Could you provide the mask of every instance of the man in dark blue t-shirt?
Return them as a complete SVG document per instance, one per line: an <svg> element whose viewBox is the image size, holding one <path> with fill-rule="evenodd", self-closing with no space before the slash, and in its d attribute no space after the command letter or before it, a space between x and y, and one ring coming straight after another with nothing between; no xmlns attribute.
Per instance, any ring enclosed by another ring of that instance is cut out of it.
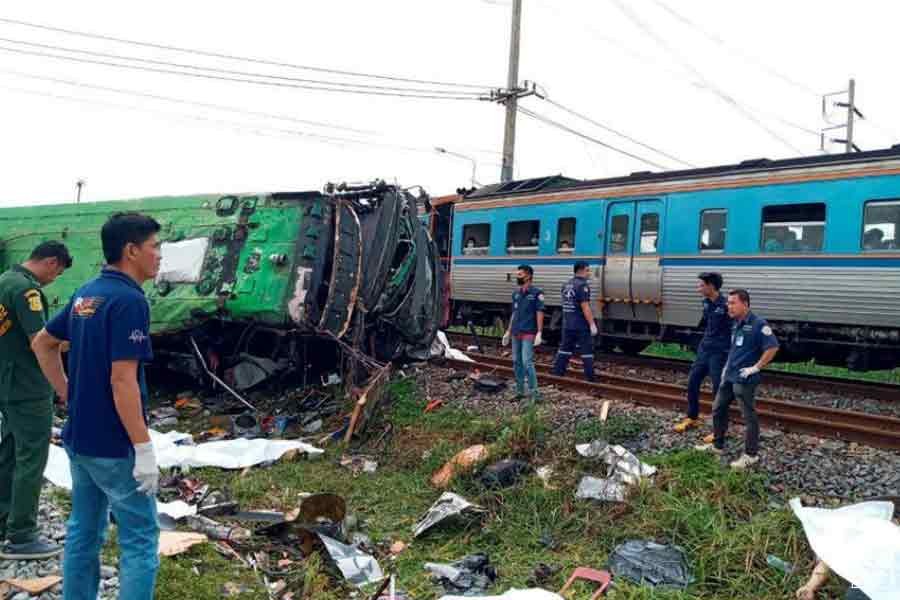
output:
<svg viewBox="0 0 900 600"><path fill-rule="evenodd" d="M156 496L159 472L145 417L146 388L143 375L143 363L153 358L149 336L150 312L141 285L155 277L160 265L159 224L149 217L135 213L116 213L105 223L100 234L107 265L99 276L80 287L64 310L57 314L35 338L33 348L43 371L60 396L67 399L69 416L62 435L69 458L73 484L71 513L68 526L63 568L63 595L66 600L95 600L99 584L99 558L110 509L116 519L121 558L120 597L132 600L152 600L159 562L157 556L158 534ZM59 358L58 348L65 340L70 343L67 380Z"/></svg>
<svg viewBox="0 0 900 600"><path fill-rule="evenodd" d="M581 354L585 379L593 382L593 337L597 335L598 331L590 306L590 288L588 282L589 266L587 262L579 261L574 264L574 277L565 284L561 291L561 297L563 316L562 342L556 356L553 373L559 376L565 375L569 360L576 346Z"/></svg>
<svg viewBox="0 0 900 600"><path fill-rule="evenodd" d="M537 386L537 379L534 364L534 348L541 345L544 314L544 295L541 289L532 285L534 272L530 265L520 265L517 270L516 282L518 287L512 294L512 309L509 327L502 339L502 345L507 346L512 342L512 357L516 382L517 398L522 399L525 393L525 383L527 379L531 395L531 402L538 401L540 397Z"/></svg>

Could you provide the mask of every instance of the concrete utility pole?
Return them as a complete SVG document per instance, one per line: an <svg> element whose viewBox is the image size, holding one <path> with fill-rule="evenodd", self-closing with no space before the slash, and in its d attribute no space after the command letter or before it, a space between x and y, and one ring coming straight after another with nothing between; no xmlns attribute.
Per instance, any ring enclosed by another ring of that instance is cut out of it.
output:
<svg viewBox="0 0 900 600"><path fill-rule="evenodd" d="M850 153L854 150L853 137L854 115L855 108L854 104L855 100L855 81L852 77L849 81L848 90L848 98L847 107L848 111L845 150L846 153Z"/></svg>
<svg viewBox="0 0 900 600"><path fill-rule="evenodd" d="M518 75L522 0L513 0L512 7L512 17L507 87L504 97L501 101L505 104L506 108L501 176L501 182L511 181L513 177L516 125L518 91Z"/></svg>
<svg viewBox="0 0 900 600"><path fill-rule="evenodd" d="M80 203L81 196L82 190L86 182L84 180L80 179L76 182L76 203Z"/></svg>
<svg viewBox="0 0 900 600"><path fill-rule="evenodd" d="M846 129L846 138L828 138L829 142L844 144L846 153L862 151L853 141L854 133L854 122L856 117L864 119L863 115L857 107L855 100L855 79L850 78L847 90L822 95L822 119L830 125L821 130L820 139L821 151L827 152L825 145L826 137L826 132L838 129ZM847 109L847 118L845 123L835 123L828 119L828 99L833 96L847 95L847 102L833 102L833 106Z"/></svg>

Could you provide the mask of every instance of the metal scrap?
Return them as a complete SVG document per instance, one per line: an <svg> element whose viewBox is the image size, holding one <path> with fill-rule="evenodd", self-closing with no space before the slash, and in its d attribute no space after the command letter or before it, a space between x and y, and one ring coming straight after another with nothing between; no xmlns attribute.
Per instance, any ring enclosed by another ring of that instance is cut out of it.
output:
<svg viewBox="0 0 900 600"><path fill-rule="evenodd" d="M319 532L318 536L329 555L348 582L360 587L370 583L381 581L384 575L376 559L355 547L340 542Z"/></svg>
<svg viewBox="0 0 900 600"><path fill-rule="evenodd" d="M452 563L425 563L424 568L432 574L432 579L441 585L446 592L468 596L476 596L484 594L493 584L497 577L496 571L490 563L489 555L482 553L475 553Z"/></svg>
<svg viewBox="0 0 900 600"><path fill-rule="evenodd" d="M413 528L413 538L417 537L438 524L454 520L458 518L470 516L485 512L483 508L469 502L462 497L452 492L444 492L436 502L432 505L424 516Z"/></svg>

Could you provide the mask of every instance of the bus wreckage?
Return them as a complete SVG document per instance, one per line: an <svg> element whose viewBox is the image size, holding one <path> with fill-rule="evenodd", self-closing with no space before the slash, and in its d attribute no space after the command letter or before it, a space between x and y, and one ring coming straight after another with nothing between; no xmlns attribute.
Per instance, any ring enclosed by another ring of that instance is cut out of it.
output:
<svg viewBox="0 0 900 600"><path fill-rule="evenodd" d="M63 308L75 290L104 265L99 232L109 215L123 210L149 214L161 224L162 264L156 280L144 286L151 309L151 333L156 357L153 364L200 379L206 375L237 390L245 390L274 377L298 379L301 384L318 383L350 354L369 358L368 365L404 358L427 358L442 316L441 267L437 249L426 227L417 219L418 203L428 201L424 193L417 198L407 190L380 182L361 186L328 185L323 192L303 192L163 197L104 202L0 209L0 265L4 270L23 260L40 241L55 239L67 244L75 264L45 290L52 314Z"/></svg>

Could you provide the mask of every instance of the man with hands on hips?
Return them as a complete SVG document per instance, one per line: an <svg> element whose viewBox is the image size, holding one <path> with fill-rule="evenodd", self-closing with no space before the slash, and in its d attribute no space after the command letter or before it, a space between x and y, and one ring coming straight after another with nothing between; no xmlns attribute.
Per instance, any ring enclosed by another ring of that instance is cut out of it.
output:
<svg viewBox="0 0 900 600"><path fill-rule="evenodd" d="M159 473L146 419L146 389L143 364L153 358L149 334L150 310L141 285L156 276L160 265L159 224L150 217L135 213L114 213L100 231L107 265L96 278L86 283L34 339L32 346L43 372L61 397L67 397L69 417L62 433L73 482L71 515L69 520L63 566L63 600L96 600L100 577L100 554L111 509L117 523L120 552L120 597L130 600L152 600L159 562L157 552L159 531L157 522L156 497ZM59 358L58 346L69 341L68 381Z"/></svg>

